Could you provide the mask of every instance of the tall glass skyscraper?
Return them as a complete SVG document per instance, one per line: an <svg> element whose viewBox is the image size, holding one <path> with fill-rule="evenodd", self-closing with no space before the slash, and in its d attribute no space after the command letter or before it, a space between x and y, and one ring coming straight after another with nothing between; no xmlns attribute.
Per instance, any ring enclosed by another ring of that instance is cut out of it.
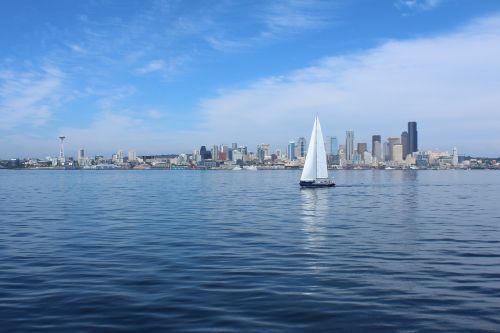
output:
<svg viewBox="0 0 500 333"><path fill-rule="evenodd" d="M346 152L345 150L346 160L348 161L352 161L354 152L354 131L350 130L346 131Z"/></svg>
<svg viewBox="0 0 500 333"><path fill-rule="evenodd" d="M288 160L290 160L291 161L296 159L295 152L295 143L294 141L290 141L288 145L288 151L287 149L288 156Z"/></svg>
<svg viewBox="0 0 500 333"><path fill-rule="evenodd" d="M418 150L418 142L417 127L417 123L415 122L408 122L408 139L409 149L409 153L417 152Z"/></svg>
<svg viewBox="0 0 500 333"><path fill-rule="evenodd" d="M338 155L338 150L339 150L337 137L335 136L329 136L328 138L327 136L327 141L325 144L327 148L326 151L327 154L330 155L334 156Z"/></svg>

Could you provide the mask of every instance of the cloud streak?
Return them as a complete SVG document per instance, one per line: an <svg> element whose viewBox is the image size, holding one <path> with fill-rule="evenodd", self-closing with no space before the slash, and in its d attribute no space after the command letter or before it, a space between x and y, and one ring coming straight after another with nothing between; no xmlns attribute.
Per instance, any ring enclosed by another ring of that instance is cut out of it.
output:
<svg viewBox="0 0 500 333"><path fill-rule="evenodd" d="M39 126L45 124L59 104L63 94L62 86L64 75L58 68L48 67L41 71L19 72L14 72L8 71L0 73L0 129L12 129L21 125L26 125Z"/></svg>

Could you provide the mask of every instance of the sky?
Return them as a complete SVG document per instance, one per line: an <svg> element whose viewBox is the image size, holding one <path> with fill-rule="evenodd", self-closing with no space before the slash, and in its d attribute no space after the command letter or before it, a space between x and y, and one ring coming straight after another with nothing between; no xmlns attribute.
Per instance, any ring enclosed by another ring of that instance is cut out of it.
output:
<svg viewBox="0 0 500 333"><path fill-rule="evenodd" d="M354 130L356 142L371 142L371 136L377 134L384 138L400 136L410 120L418 122L419 150L436 149L451 151L455 145L463 155L500 156L500 0L326 0L247 1L59 0L17 0L0 2L0 158L58 156L59 136L65 135L66 156L75 156L78 148L84 148L89 156L109 155L118 150L136 150L138 154L189 153L203 145L239 143L254 151L257 144L268 143L285 151L288 141L303 137L309 138L315 115L319 115L325 136L337 136L342 144L347 129Z"/></svg>

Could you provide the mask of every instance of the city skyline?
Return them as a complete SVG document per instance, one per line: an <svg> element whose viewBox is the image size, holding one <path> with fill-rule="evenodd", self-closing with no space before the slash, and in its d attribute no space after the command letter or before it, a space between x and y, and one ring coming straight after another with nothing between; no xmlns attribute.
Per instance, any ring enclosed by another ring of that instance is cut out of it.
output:
<svg viewBox="0 0 500 333"><path fill-rule="evenodd" d="M383 147L385 143L390 145L395 143L402 145L402 155L405 156L414 152L434 150L443 151L450 151L457 148L456 145L450 148L442 147L426 147L422 149L418 149L417 144L413 142L414 148L406 148L412 151L406 151L403 142L403 134L409 132L403 131L401 138L390 134L386 136L378 134L371 135L371 141L366 141L358 140L353 129L345 130L345 136L325 134L325 148L328 155L331 150L331 155L337 155L340 148L345 149L344 153L347 161L352 161L354 153L360 151L360 144L364 150L380 160L387 159L392 159L391 153L392 147ZM235 143L233 141L229 150L234 150L243 147L250 153L259 155L259 150L262 146L266 146L265 151L269 154L277 150L284 153L284 157L292 155L291 161L306 156L308 143L304 136L299 136L288 141L288 144L271 144L262 139L260 144L253 146L249 145L244 142ZM66 149L70 152L65 156L73 158L72 152L75 151L79 159L81 150L87 152L86 156L109 156L114 155L119 151L125 151L138 153L136 148L119 146L110 151L97 150L88 155L88 148L84 145L77 148L69 145L69 149L64 147L68 145L67 136L59 136L58 155L58 159L64 159ZM206 159L215 159L213 155L214 150L217 157L221 149L228 151L229 142L221 143L203 143L197 146L196 145L184 151L163 151L159 152L141 151L138 155L172 155L191 154L194 148L201 147L199 151L203 156L202 148L211 155ZM51 157L57 154L33 155L27 155L20 152L16 156L8 158L38 158ZM411 127L415 129L414 135L417 136L417 122L411 120L408 124L408 131ZM389 154L388 156L383 156L384 153ZM409 139L407 145L411 145ZM462 151L460 155L465 155Z"/></svg>
<svg viewBox="0 0 500 333"><path fill-rule="evenodd" d="M203 142L210 144L233 140L255 147L264 141L285 150L287 141L307 136L314 114L320 113L327 135L341 137L347 128L353 128L359 142L370 144L372 135L385 133L398 138L405 129L398 125L415 118L421 130L419 147L449 149L455 146L470 155L494 156L499 154L500 140L496 133L500 120L497 110L500 103L500 79L496 74L500 69L500 3L493 1L381 1L377 5L343 1L302 1L227 3L210 6L200 3L174 3L123 1L119 5L99 1L70 3L63 1L28 1L3 3L0 16L2 50L0 56L0 158L53 155L54 139L61 135L68 136L68 147L72 152L82 147L89 151L109 153L122 146L150 153L182 153Z"/></svg>

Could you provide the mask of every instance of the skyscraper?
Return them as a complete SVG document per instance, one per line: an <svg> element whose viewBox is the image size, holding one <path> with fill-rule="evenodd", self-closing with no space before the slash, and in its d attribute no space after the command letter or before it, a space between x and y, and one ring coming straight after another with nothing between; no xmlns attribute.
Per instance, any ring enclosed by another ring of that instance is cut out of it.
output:
<svg viewBox="0 0 500 333"><path fill-rule="evenodd" d="M265 151L262 146L263 145L258 145L257 148L257 157L259 161L260 162L262 163L264 161L265 157Z"/></svg>
<svg viewBox="0 0 500 333"><path fill-rule="evenodd" d="M334 155L339 155L339 149L338 140L336 136L332 136L330 139L331 147L331 154Z"/></svg>
<svg viewBox="0 0 500 333"><path fill-rule="evenodd" d="M408 122L408 134L409 152L410 154L418 151L418 142L417 127L417 123L415 122Z"/></svg>
<svg viewBox="0 0 500 333"><path fill-rule="evenodd" d="M403 150L402 155L404 161L409 153L409 147L408 132L407 131L403 131L401 135L401 139L402 149Z"/></svg>
<svg viewBox="0 0 500 333"><path fill-rule="evenodd" d="M137 159L136 151L134 150L129 150L128 153L128 161L131 162L136 161Z"/></svg>
<svg viewBox="0 0 500 333"><path fill-rule="evenodd" d="M295 152L295 143L294 141L290 141L288 145L288 149L287 151L288 155L288 160L290 160L291 161L296 159Z"/></svg>
<svg viewBox="0 0 500 333"><path fill-rule="evenodd" d="M217 145L213 145L211 152L212 158L214 160L218 160L219 158L219 146Z"/></svg>
<svg viewBox="0 0 500 333"><path fill-rule="evenodd" d="M303 137L299 137L297 141L296 148L297 146L297 157L305 157L306 151L306 139Z"/></svg>
<svg viewBox="0 0 500 333"><path fill-rule="evenodd" d="M372 157L373 157L378 161L382 161L381 142L381 136L379 135L373 135L372 138Z"/></svg>
<svg viewBox="0 0 500 333"><path fill-rule="evenodd" d="M403 145L398 143L392 145L392 154L391 152L392 157L392 161L397 162L402 162L403 160L402 155L403 157Z"/></svg>
<svg viewBox="0 0 500 333"><path fill-rule="evenodd" d="M388 152L387 150L388 156L386 156L386 160L395 160L395 156L393 154L393 146L397 144L401 145L401 139L398 137L389 137L388 139L387 137L388 148ZM401 154L400 158L402 158L402 146L401 149Z"/></svg>
<svg viewBox="0 0 500 333"><path fill-rule="evenodd" d="M367 144L365 143L359 143L357 144L357 148L358 154L362 157L363 157L365 152L367 151Z"/></svg>
<svg viewBox="0 0 500 333"><path fill-rule="evenodd" d="M346 141L345 152L346 160L348 161L352 161L354 152L354 133L352 130L348 130L347 132L346 130Z"/></svg>

